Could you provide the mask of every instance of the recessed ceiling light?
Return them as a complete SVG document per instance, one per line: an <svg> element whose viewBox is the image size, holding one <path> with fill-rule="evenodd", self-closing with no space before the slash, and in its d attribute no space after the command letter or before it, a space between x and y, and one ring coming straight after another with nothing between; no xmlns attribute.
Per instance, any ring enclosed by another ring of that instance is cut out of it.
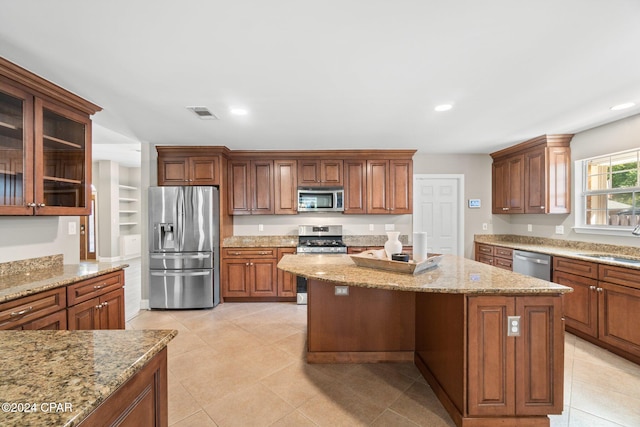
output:
<svg viewBox="0 0 640 427"><path fill-rule="evenodd" d="M628 103L624 103L620 104L610 107L610 110L616 111L630 108L636 105L634 102L626 102Z"/></svg>
<svg viewBox="0 0 640 427"><path fill-rule="evenodd" d="M451 110L453 106L451 105L453 104L442 104L435 107L434 110L440 112Z"/></svg>
<svg viewBox="0 0 640 427"><path fill-rule="evenodd" d="M234 107L230 108L230 114L236 115L243 116L248 114L248 110L244 108L238 107Z"/></svg>
<svg viewBox="0 0 640 427"><path fill-rule="evenodd" d="M212 113L207 107L203 106L187 106L186 108L191 111L195 114L201 119L206 120L219 120L219 118Z"/></svg>

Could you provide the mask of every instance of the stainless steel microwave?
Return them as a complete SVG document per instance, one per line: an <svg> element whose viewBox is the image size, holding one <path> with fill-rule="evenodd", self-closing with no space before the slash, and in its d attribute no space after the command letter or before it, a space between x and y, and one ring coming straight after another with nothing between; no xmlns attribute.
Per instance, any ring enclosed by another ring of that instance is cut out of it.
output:
<svg viewBox="0 0 640 427"><path fill-rule="evenodd" d="M298 187L298 212L344 212L344 187Z"/></svg>

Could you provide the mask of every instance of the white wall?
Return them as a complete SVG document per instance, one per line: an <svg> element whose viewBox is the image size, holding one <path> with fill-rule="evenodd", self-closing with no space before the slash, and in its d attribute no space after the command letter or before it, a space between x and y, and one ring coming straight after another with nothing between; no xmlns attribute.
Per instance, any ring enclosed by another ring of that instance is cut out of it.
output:
<svg viewBox="0 0 640 427"><path fill-rule="evenodd" d="M472 257L474 234L493 233L491 209L491 157L487 154L444 155L422 154L418 153L414 156L413 169L414 174L464 174L464 197L465 203L463 207L464 211L464 257ZM481 199L481 208L468 208L467 199ZM483 224L487 224L487 230L482 229Z"/></svg>
<svg viewBox="0 0 640 427"><path fill-rule="evenodd" d="M80 245L79 234L79 216L59 217L46 216L40 217L9 217L1 216L0 222L0 262L6 262L59 254L63 254L65 264L75 264L79 262ZM68 235L69 222L75 222L76 235Z"/></svg>

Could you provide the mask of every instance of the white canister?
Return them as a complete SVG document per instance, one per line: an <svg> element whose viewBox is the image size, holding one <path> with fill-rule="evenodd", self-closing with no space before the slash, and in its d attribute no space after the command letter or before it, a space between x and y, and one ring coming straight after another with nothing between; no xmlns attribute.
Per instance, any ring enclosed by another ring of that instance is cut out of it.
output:
<svg viewBox="0 0 640 427"><path fill-rule="evenodd" d="M427 232L413 232L413 260L417 263L427 260Z"/></svg>

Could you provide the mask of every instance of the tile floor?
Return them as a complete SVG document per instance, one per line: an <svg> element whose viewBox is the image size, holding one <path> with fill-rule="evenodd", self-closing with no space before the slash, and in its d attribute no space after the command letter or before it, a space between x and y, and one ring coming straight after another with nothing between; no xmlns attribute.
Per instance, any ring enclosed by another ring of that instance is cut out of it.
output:
<svg viewBox="0 0 640 427"><path fill-rule="evenodd" d="M174 311L142 311L127 323L127 329L178 329L180 334L169 344L169 423L170 427L243 426L455 426L450 418L413 364L308 365L304 362L306 319L306 307L290 303L225 303L212 310ZM552 427L617 426L640 426L640 367L567 333L565 352L565 409L562 415L551 416Z"/></svg>

